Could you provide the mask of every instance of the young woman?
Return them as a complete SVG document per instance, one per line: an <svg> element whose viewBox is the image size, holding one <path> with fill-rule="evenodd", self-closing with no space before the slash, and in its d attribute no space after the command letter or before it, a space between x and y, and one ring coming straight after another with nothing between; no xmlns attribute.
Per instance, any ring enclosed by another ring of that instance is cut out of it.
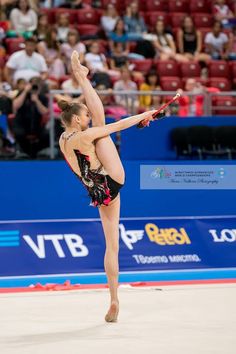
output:
<svg viewBox="0 0 236 354"><path fill-rule="evenodd" d="M172 35L166 32L164 22L163 20L159 19L156 24L155 31L156 38L153 42L153 45L156 51L156 57L160 60L168 60L172 59L176 60L180 62L184 62L189 61L183 55L176 52L176 48L174 40Z"/></svg>
<svg viewBox="0 0 236 354"><path fill-rule="evenodd" d="M104 261L104 265L108 280L111 300L111 304L108 312L105 318L106 322L116 322L119 310L118 291L118 270L119 230L118 232L120 209L120 201L119 190L123 186L125 178L124 170L116 149L110 137L110 134L130 127L136 125L144 119L153 120L152 115L155 111L150 111L139 115L124 119L112 124L105 125L104 111L103 106L97 94L87 78L88 73L88 69L81 65L77 53L73 51L72 58L72 69L82 89L86 102L87 106L73 102L60 101L59 104L62 110L61 118L66 131L61 135L59 142L60 148L68 163L88 191L93 206L97 206L99 211L106 241L106 249ZM90 119L90 114L92 118L92 128L89 127Z"/></svg>
<svg viewBox="0 0 236 354"><path fill-rule="evenodd" d="M200 31L195 28L194 23L191 16L187 16L183 19L182 26L178 31L177 34L177 40L179 51L184 57L190 60L203 61L209 61L211 57L206 54L207 53L202 53L202 35Z"/></svg>

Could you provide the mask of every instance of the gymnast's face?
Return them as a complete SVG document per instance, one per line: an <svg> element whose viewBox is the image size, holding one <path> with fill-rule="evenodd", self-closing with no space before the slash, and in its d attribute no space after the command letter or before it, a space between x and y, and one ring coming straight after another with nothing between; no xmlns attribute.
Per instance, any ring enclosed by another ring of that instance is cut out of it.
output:
<svg viewBox="0 0 236 354"><path fill-rule="evenodd" d="M79 125L82 131L88 129L89 125L89 124L91 120L90 114L88 109L84 104L81 110L79 115L74 115L74 120L77 125Z"/></svg>

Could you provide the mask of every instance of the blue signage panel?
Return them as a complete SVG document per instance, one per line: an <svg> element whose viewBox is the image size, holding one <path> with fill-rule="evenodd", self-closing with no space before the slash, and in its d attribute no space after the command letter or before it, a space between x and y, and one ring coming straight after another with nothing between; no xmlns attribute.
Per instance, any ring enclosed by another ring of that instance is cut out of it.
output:
<svg viewBox="0 0 236 354"><path fill-rule="evenodd" d="M119 227L120 233L120 271L168 270L236 267L236 217L224 218L159 218L121 219ZM10 222L0 222L0 276L9 276L80 273L99 272L104 271L103 261L105 248L104 238L101 223L96 219L72 221Z"/></svg>

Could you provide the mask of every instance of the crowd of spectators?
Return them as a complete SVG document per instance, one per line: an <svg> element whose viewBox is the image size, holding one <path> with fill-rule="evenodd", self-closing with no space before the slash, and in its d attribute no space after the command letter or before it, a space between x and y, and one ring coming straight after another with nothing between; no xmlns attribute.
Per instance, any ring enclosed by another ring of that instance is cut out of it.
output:
<svg viewBox="0 0 236 354"><path fill-rule="evenodd" d="M81 61L90 69L90 77L94 86L99 91L107 90L109 95L100 94L107 112L117 119L130 113L136 113L149 109L158 108L165 98L155 95L139 95L132 93L128 96L123 96L122 91L155 91L164 90L163 80L165 76L178 76L179 87L199 95L194 98L182 98L179 111L181 116L203 114L201 94L211 86L209 68L212 61L224 60L227 64L236 60L236 0L179 0L159 0L155 6L155 1L149 0L144 5L141 1L73 0L2 0L0 7L0 112L1 116L0 127L0 149L4 148L10 154L15 154L17 149L32 158L36 157L38 152L48 146L48 93L50 89L62 89L68 97L73 97L70 91L80 89L71 71L70 57L74 49L79 52ZM180 67L195 63L200 71L192 78L188 76L182 81ZM191 11L191 3L197 6L198 1L204 9L196 13L207 19L207 23L199 25ZM167 63L172 62L179 74L173 75L158 70L160 62ZM230 76L223 79L227 81L226 88L232 88L236 80L230 81ZM214 89L219 90L224 87L219 82ZM54 107L55 115L59 113L55 99ZM172 91L178 88L170 85L167 90ZM177 2L182 7L179 12ZM122 93L112 94L114 90ZM57 134L61 128L57 125ZM83 102L83 95L78 98Z"/></svg>

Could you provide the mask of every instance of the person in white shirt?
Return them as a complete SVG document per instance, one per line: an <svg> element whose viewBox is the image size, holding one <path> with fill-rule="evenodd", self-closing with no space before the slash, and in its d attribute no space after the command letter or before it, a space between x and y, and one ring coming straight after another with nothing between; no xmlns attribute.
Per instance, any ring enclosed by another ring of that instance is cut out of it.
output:
<svg viewBox="0 0 236 354"><path fill-rule="evenodd" d="M62 43L67 42L68 32L69 34L70 28L69 17L68 12L62 12L64 13L59 13L57 17L57 21L56 25L57 31L57 39Z"/></svg>
<svg viewBox="0 0 236 354"><path fill-rule="evenodd" d="M20 34L24 34L26 32L32 32L36 30L37 26L37 21L38 21L36 12L30 8L28 0L19 0L16 7L11 11L10 16L10 20L12 25L12 29L16 31L16 32Z"/></svg>
<svg viewBox="0 0 236 354"><path fill-rule="evenodd" d="M36 40L32 37L25 40L25 49L14 53L11 55L6 64L6 72L7 80L10 84L14 84L18 79L23 78L27 81L34 77L41 77L44 81L47 77L48 73L48 69L47 65L43 56L36 52Z"/></svg>
<svg viewBox="0 0 236 354"><path fill-rule="evenodd" d="M220 21L215 21L211 32L207 33L207 34L205 38L205 49L207 53L211 55L212 59L217 59L215 60L223 59L227 59L228 55L228 46L229 42L228 37L223 31L222 33L222 25Z"/></svg>
<svg viewBox="0 0 236 354"><path fill-rule="evenodd" d="M86 65L92 73L99 72L107 72L108 70L108 66L106 60L106 56L105 58L104 54L100 54L100 50L99 45L97 42L93 42L90 46L89 48L89 52L85 54L85 59Z"/></svg>
<svg viewBox="0 0 236 354"><path fill-rule="evenodd" d="M79 53L81 63L82 62L84 62L84 55L86 51L86 47L85 46L80 40L79 34L77 30L75 29L70 29L68 34L67 41L67 42L62 44L61 47L61 53L64 58L68 73L69 72L71 72L71 64L70 64L72 52L75 50Z"/></svg>
<svg viewBox="0 0 236 354"><path fill-rule="evenodd" d="M113 4L111 3L107 5L106 13L105 11L104 15L101 18L101 25L103 29L107 35L114 30L116 24L119 17L117 12Z"/></svg>
<svg viewBox="0 0 236 354"><path fill-rule="evenodd" d="M234 15L227 4L225 4L225 0L216 0L213 9L213 11L215 19L221 22L223 26L228 24L228 20L234 18Z"/></svg>

